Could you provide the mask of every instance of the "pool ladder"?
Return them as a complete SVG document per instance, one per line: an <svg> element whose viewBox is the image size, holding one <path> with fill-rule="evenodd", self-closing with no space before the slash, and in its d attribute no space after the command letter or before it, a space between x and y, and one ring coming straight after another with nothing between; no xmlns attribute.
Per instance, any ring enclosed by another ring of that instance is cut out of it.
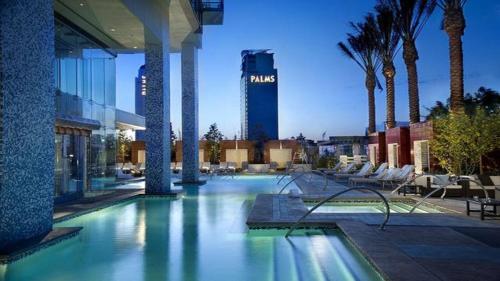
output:
<svg viewBox="0 0 500 281"><path fill-rule="evenodd" d="M285 235L287 238L295 229L299 227L300 223L314 211L321 206L329 201L334 198L350 191L357 190L362 190L369 191L374 193L381 198L385 206L385 217L384 221L380 224L379 228L384 231L386 225L389 220L390 216L390 207L388 202L384 195L383 195L378 191L372 188L366 187L353 187L336 193L326 198L318 203L301 217L291 226L289 230Z"/></svg>

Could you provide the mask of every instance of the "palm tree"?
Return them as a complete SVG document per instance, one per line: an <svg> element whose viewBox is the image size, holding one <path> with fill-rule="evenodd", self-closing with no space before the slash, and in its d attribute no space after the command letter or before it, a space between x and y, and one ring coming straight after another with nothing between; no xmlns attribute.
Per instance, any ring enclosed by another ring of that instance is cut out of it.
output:
<svg viewBox="0 0 500 281"><path fill-rule="evenodd" d="M434 10L436 5L436 0L379 0L379 3L390 7L395 17L396 29L401 37L403 42L403 58L407 69L408 79L409 103L410 119L410 123L416 123L420 122L419 101L418 78L417 67L416 62L419 58L415 42L423 27Z"/></svg>
<svg viewBox="0 0 500 281"><path fill-rule="evenodd" d="M343 53L352 60L362 69L365 74L365 86L368 92L369 122L368 129L368 133L372 133L375 132L375 99L374 92L377 85L380 87L376 75L376 71L380 66L380 61L376 51L376 45L371 26L365 22L366 23L350 23L356 34L347 33L347 43L339 42L338 46Z"/></svg>
<svg viewBox="0 0 500 281"><path fill-rule="evenodd" d="M377 53L382 63L382 74L384 75L386 83L386 128L395 128L395 89L394 78L396 74L396 70L393 63L396 53L397 55L400 38L399 34L395 28L395 18L390 7L383 5L377 5L375 9L377 13L375 18L372 13L368 15L366 19L367 23L374 25L372 29L375 33Z"/></svg>
<svg viewBox="0 0 500 281"><path fill-rule="evenodd" d="M451 92L450 97L450 107L451 111L462 111L464 107L464 95L463 72L463 58L462 39L466 25L466 23L463 11L463 7L467 0L439 0L437 4L444 12L443 28L448 35L449 39L450 72L450 88Z"/></svg>

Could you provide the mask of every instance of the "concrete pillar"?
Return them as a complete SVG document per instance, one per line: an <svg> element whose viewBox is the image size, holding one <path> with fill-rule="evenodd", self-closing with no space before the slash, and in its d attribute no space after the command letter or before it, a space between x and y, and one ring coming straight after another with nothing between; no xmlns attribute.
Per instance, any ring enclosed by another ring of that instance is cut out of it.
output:
<svg viewBox="0 0 500 281"><path fill-rule="evenodd" d="M52 223L54 184L55 138L54 128L55 120L55 87L54 83L55 39L53 1L39 0L22 0L12 1L8 0L0 2L0 252L15 244L39 237L51 231Z"/></svg>
<svg viewBox="0 0 500 281"><path fill-rule="evenodd" d="M145 103L145 111L146 130L145 134L146 146L146 194L159 195L170 193L170 183L171 179L170 168L170 103L170 84L169 33L169 24L168 11L163 13L160 29L161 29L161 38L157 38L146 30L145 59L145 69L147 80L147 93Z"/></svg>
<svg viewBox="0 0 500 281"><path fill-rule="evenodd" d="M198 57L197 48L195 44L191 42L182 42L181 61L182 83L182 141L183 160L182 183L197 183L199 180L199 156L198 110Z"/></svg>

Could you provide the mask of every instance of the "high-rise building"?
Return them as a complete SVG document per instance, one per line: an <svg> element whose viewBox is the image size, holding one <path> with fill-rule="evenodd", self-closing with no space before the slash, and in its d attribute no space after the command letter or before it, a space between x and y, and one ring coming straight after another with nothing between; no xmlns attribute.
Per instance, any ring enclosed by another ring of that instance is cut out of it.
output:
<svg viewBox="0 0 500 281"><path fill-rule="evenodd" d="M241 94L241 135L242 139L254 140L271 139L279 139L278 132L278 81L277 70L274 66L274 62L273 53L269 53L268 50L245 50L241 52L242 60L241 70L242 72L240 84Z"/></svg>
<svg viewBox="0 0 500 281"><path fill-rule="evenodd" d="M145 110L146 86L145 65L143 65L139 68L137 77L135 79L135 114L142 116L145 116ZM145 140L145 131L139 130L134 133L136 133L136 140Z"/></svg>

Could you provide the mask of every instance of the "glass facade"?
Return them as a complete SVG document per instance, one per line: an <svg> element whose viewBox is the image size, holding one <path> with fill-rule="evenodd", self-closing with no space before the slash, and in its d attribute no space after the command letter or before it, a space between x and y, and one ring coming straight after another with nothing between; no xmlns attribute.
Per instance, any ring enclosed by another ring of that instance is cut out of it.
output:
<svg viewBox="0 0 500 281"><path fill-rule="evenodd" d="M56 195L62 196L69 193L82 192L94 187L93 183L99 183L103 179L115 178L116 146L115 113L116 91L115 55L100 46L87 36L60 20L56 20L56 54L55 71L56 93L56 112L57 120L72 120L71 124L67 122L61 125L56 120ZM89 123L95 125L89 127Z"/></svg>

